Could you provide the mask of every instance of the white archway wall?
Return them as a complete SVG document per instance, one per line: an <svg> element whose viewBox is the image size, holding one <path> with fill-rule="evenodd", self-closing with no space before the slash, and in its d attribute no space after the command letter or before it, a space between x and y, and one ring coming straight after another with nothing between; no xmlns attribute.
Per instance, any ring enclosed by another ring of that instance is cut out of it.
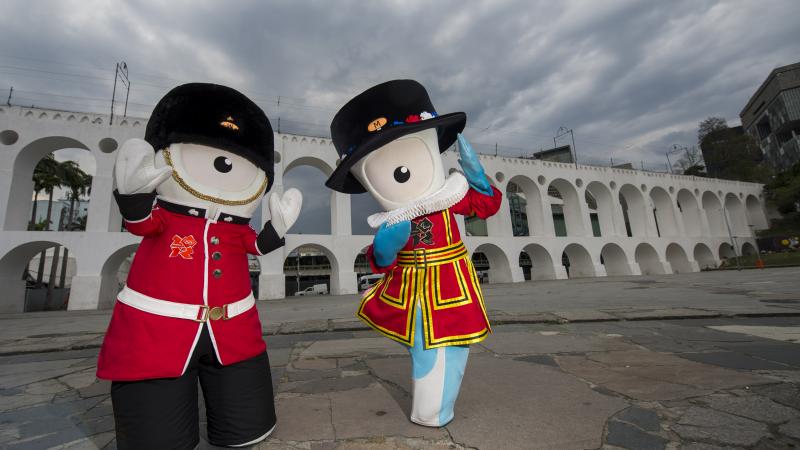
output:
<svg viewBox="0 0 800 450"><path fill-rule="evenodd" d="M643 241L664 253L669 242L655 237L652 211L639 223L634 208L637 196L643 200L656 188L666 190L674 201L683 188L689 191L700 201L708 227L701 236L673 239L690 252L699 241L705 243L717 256L722 237L728 240L724 225L713 232L705 197L723 198L732 193L742 202L746 223L753 222L754 201L762 202L762 187L756 184L662 174L615 168L604 168L507 157L481 155L481 162L502 190L508 181L520 176L533 183L543 200L547 199L546 188L554 180L564 180L577 193L583 231L578 236L556 237L547 227L553 223L546 201L536 215L534 202L527 202L529 225L532 219L542 219L544 232L532 227L534 238L512 237L510 224L493 221L500 226L490 227L488 238L464 237L470 248L490 241L509 255L516 251L512 269L517 269L516 256L521 249L534 242L552 256L554 271L544 271L542 277L564 278L560 252L567 244L578 243L588 250L594 265L599 266L602 248L609 240L603 231L603 238L593 238L583 195L595 182L609 189L617 211L611 216L617 222L617 236L610 240L618 244L630 258L634 258L636 245ZM70 307L96 308L100 292L102 265L113 252L131 243L137 243L139 238L118 231L120 219L111 195L111 175L115 153L101 151L99 141L111 137L120 145L132 137L143 137L146 120L128 118L109 127L105 116L48 111L46 119L39 119L43 109L28 115L30 108L0 108L0 132L10 129L20 136L15 143L0 143L0 197L5 204L0 210L0 224L6 224L8 213L14 160L24 146L40 138L63 136L84 143L95 157L99 169L93 182L89 222L86 233L74 233L74 241L63 241L77 258L79 274L73 282L74 289L81 288L82 301L70 301ZM329 167L335 167L336 155L330 140L275 133L276 149L282 158L275 168L275 192L283 191L282 176L284 168L290 168L302 158L317 158ZM343 224L333 235L287 235L287 246L313 241L329 248L341 263L352 261L360 249L371 242L372 236L353 236ZM284 251L280 250L259 258L262 268L261 298L283 297L281 283L263 281L283 276L282 269ZM3 231L0 248L7 248L10 243L33 242L44 238L31 231ZM627 200L634 238L626 237L619 199L620 193ZM449 151L444 154L445 172L459 168L456 153ZM352 282L355 293L355 275L347 268L339 266L342 285ZM526 250L534 263L533 277L537 277L537 251ZM344 196L335 201L349 209L349 196ZM507 223L510 218L507 205L501 211ZM78 255L83 247L90 247L95 251ZM657 263L668 267L662 252ZM29 219L29 199L23 217ZM43 237L56 242L56 235ZM342 217L350 217L349 210ZM93 123L100 117L102 123Z"/></svg>
<svg viewBox="0 0 800 450"><path fill-rule="evenodd" d="M723 236L727 235L727 228L725 224L725 220L722 213L722 205L717 195L710 191L705 191L702 196L702 203L709 225L709 232L710 236Z"/></svg>
<svg viewBox="0 0 800 450"><path fill-rule="evenodd" d="M514 182L521 190L524 196L526 203L525 211L526 215L526 222L528 229L528 236L542 236L547 235L552 236L552 226L547 227L544 220L543 215L544 208L541 191L535 182L527 176L521 175L516 175L508 181L507 186ZM504 201L509 202L508 197Z"/></svg>
<svg viewBox="0 0 800 450"><path fill-rule="evenodd" d="M670 243L666 249L666 258L672 269L673 273L687 273L696 271L689 259L684 249L679 245L675 243Z"/></svg>
<svg viewBox="0 0 800 450"><path fill-rule="evenodd" d="M734 193L730 193L725 196L725 210L731 231L734 236L750 236L751 234L748 226L746 214L741 200Z"/></svg>
<svg viewBox="0 0 800 450"><path fill-rule="evenodd" d="M586 235L586 227L584 226L583 207L584 202L577 189L573 184L562 178L559 178L552 181L548 186L548 191L551 187L557 190L562 202L562 210L565 222L566 230L566 236L572 237ZM553 197L548 194L548 199L551 206L551 217L552 215L552 207L559 203Z"/></svg>
<svg viewBox="0 0 800 450"><path fill-rule="evenodd" d="M674 204L672 199L665 189L659 187L655 187L650 190L650 198L653 204L654 214L657 221L659 236L664 237L669 237L678 236L680 232Z"/></svg>
<svg viewBox="0 0 800 450"><path fill-rule="evenodd" d="M629 225L631 229L632 237L642 237L648 235L648 209L643 192L631 184L626 184L620 188L618 196L624 198L627 208L627 213Z"/></svg>
<svg viewBox="0 0 800 450"><path fill-rule="evenodd" d="M597 207L596 211L602 236L607 237L618 235L615 228L615 218L617 218L617 210L614 204L615 203L611 192L607 186L597 181L593 181L586 186L586 190L590 193L595 200Z"/></svg>

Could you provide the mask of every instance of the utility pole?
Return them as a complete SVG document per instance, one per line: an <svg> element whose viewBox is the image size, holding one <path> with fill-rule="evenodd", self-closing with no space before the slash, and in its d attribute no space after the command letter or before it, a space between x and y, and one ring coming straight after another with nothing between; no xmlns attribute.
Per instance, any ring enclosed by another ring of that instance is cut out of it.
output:
<svg viewBox="0 0 800 450"><path fill-rule="evenodd" d="M733 248L734 253L736 261L737 269L739 271L742 269L739 257L739 253L737 247L736 241L731 228L728 217L726 209L723 204L722 208L722 212L728 232L731 244Z"/></svg>
<svg viewBox="0 0 800 450"><path fill-rule="evenodd" d="M109 125L113 124L114 112L114 107L116 92L117 80L119 79L120 83L126 87L126 93L124 111L123 117L126 117L127 113L127 107L130 89L130 83L128 75L128 68L126 63L123 61L116 64L114 83L112 92L111 109Z"/></svg>
<svg viewBox="0 0 800 450"><path fill-rule="evenodd" d="M556 146L556 140L561 137L567 135L565 134L570 134L571 138L572 146L571 145L572 154L574 162L576 168L578 167L577 152L575 146L574 133L572 129L568 129L562 125L557 131L556 136L554 136L554 149Z"/></svg>
<svg viewBox="0 0 800 450"><path fill-rule="evenodd" d="M9 92L9 94L7 100L7 106L11 107L11 100L13 92L13 86L11 86Z"/></svg>

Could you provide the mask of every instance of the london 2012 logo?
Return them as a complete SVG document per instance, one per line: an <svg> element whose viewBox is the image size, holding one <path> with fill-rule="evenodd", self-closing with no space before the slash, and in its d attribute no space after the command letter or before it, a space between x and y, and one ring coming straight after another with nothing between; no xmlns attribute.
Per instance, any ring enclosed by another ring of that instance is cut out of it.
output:
<svg viewBox="0 0 800 450"><path fill-rule="evenodd" d="M171 251L169 257L180 257L184 259L193 259L193 248L197 243L197 242L193 235L182 237L178 235L174 235L170 247Z"/></svg>

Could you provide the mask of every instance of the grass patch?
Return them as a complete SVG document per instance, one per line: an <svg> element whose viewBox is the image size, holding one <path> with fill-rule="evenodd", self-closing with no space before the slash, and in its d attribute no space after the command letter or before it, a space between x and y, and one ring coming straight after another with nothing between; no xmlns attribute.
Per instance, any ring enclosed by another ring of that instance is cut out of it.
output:
<svg viewBox="0 0 800 450"><path fill-rule="evenodd" d="M785 252L781 253L773 253L761 255L761 258L764 262L765 267L776 266L787 266L800 265L800 252ZM745 267L755 267L756 265L757 255L739 256L740 264ZM720 267L725 268L732 267L736 267L736 258L729 258L725 261L723 261Z"/></svg>

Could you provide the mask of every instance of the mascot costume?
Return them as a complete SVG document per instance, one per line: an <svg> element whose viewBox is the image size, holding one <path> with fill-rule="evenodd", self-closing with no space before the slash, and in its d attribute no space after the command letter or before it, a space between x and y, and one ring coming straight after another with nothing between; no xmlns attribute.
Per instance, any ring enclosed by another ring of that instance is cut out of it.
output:
<svg viewBox="0 0 800 450"><path fill-rule="evenodd" d="M268 436L276 424L269 362L249 277L248 254L263 255L284 245L283 236L299 215L302 197L298 190L288 190L282 198L273 193L267 202L271 218L258 234L248 224L253 213L272 184L274 169L273 130L264 112L242 93L224 86L196 83L175 87L156 106L147 125L145 139L129 139L118 151L115 168L115 197L128 232L142 237L124 288L119 294L98 360L98 378L112 380L111 393L119 449L192 449L199 443L198 379L205 399L209 442L218 446L239 447L257 443Z"/></svg>
<svg viewBox="0 0 800 450"><path fill-rule="evenodd" d="M444 426L454 418L453 410L469 353L468 344L482 341L491 332L479 283L468 252L461 240L454 214L486 218L496 213L501 203L501 193L490 185L478 158L461 133L467 120L463 112L437 115L424 87L413 80L394 80L370 88L347 103L335 116L331 125L332 139L340 158L338 166L325 184L333 190L351 194L369 192L386 211L370 216L367 222L378 231L366 255L374 273L383 273L384 277L364 293L356 316L380 333L407 346L412 359L413 401L410 420L418 424L433 427ZM457 140L458 144L462 170L445 177L441 154Z"/></svg>

